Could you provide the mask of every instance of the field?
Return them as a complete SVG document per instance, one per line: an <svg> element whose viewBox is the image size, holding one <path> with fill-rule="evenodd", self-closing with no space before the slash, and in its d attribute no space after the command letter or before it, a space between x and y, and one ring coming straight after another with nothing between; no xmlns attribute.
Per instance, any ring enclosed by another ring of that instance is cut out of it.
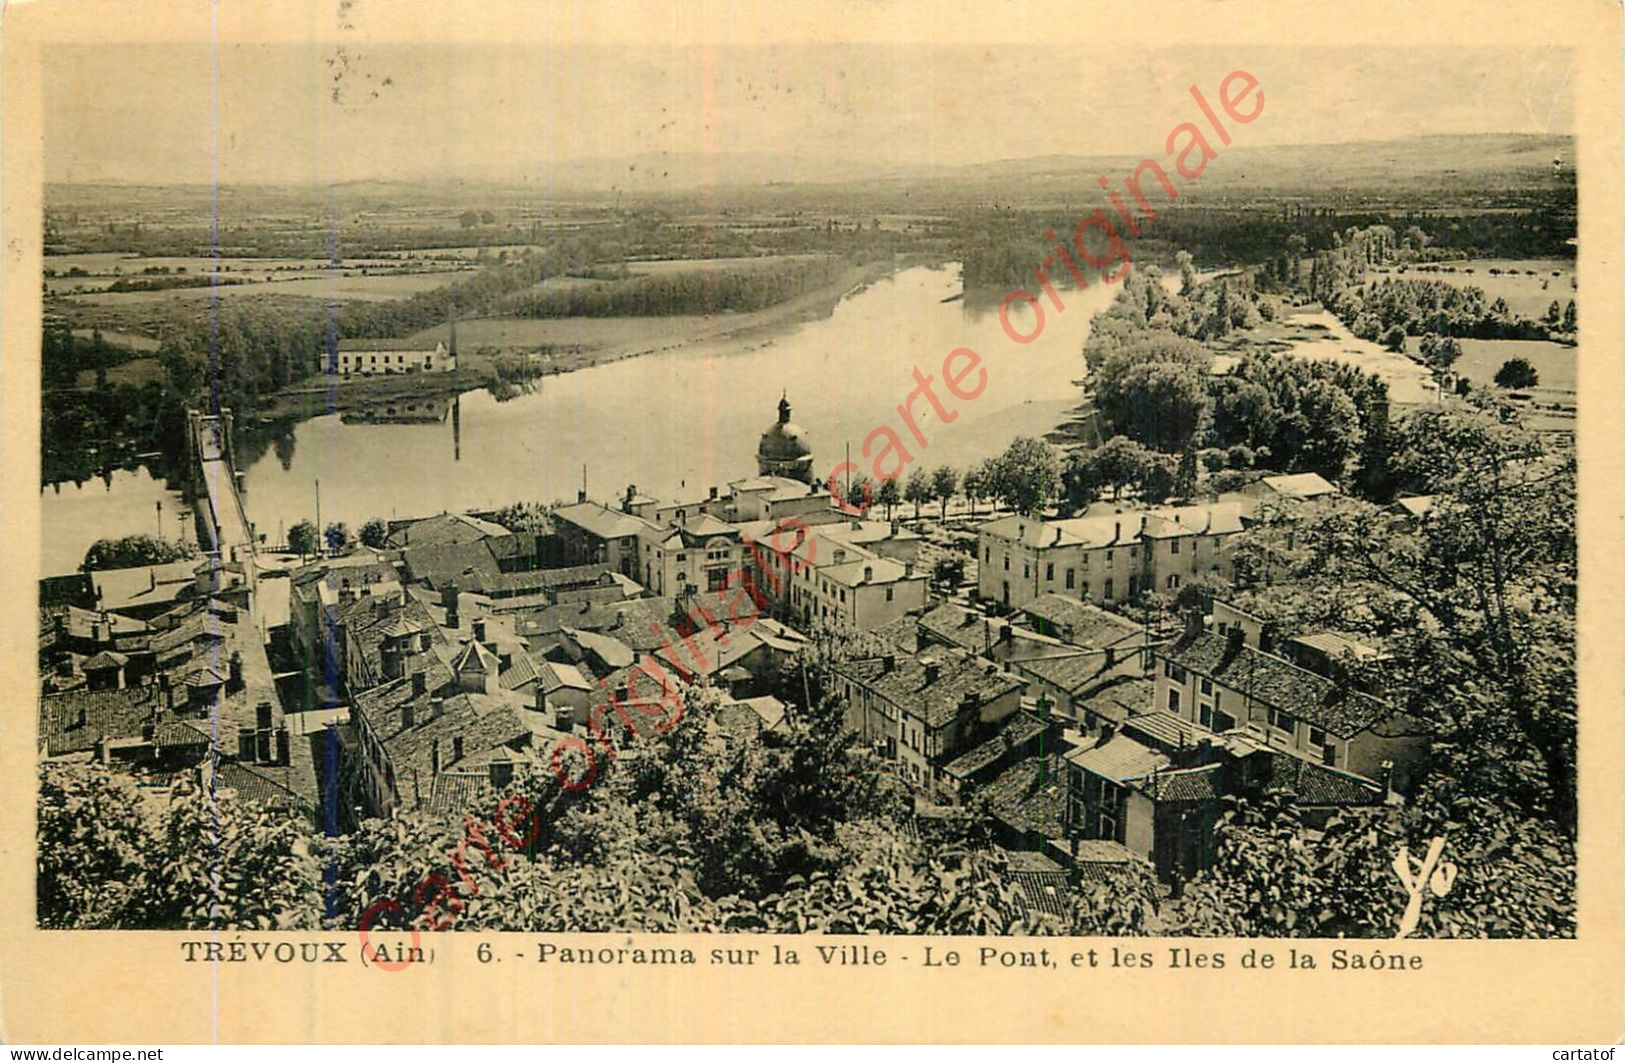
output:
<svg viewBox="0 0 1625 1063"><path fill-rule="evenodd" d="M340 275L307 274L276 278L271 274L257 274L261 279L245 283L229 283L234 279L241 281L243 274L221 274L228 282L216 287L205 285L148 291L107 292L93 291L71 294L76 301L107 306L163 301L172 298L203 298L215 294L225 297L272 294L302 296L331 300L392 300L441 287L468 276L463 270L369 275L347 269ZM106 278L95 282L98 287L106 287Z"/></svg>
<svg viewBox="0 0 1625 1063"><path fill-rule="evenodd" d="M628 269L635 274L654 274L693 271L764 268L776 264L789 261L817 259L824 256L813 254L785 254L787 255L744 256L698 259L666 259L628 262Z"/></svg>
<svg viewBox="0 0 1625 1063"><path fill-rule="evenodd" d="M1460 341L1463 353L1454 368L1476 385L1493 386L1495 374L1506 361L1514 357L1526 359L1537 370L1539 389L1573 393L1577 391L1578 357L1576 348L1546 341L1496 340L1464 339Z"/></svg>
<svg viewBox="0 0 1625 1063"><path fill-rule="evenodd" d="M1556 259L1511 260L1507 259L1473 259L1408 267L1402 276L1407 279L1440 280L1460 287L1477 286L1485 292L1487 304L1503 297L1512 313L1536 320L1542 319L1552 300L1564 304L1575 297L1573 260ZM1376 271L1377 278L1401 276L1396 267Z"/></svg>
<svg viewBox="0 0 1625 1063"><path fill-rule="evenodd" d="M147 336L113 330L102 330L102 338L110 346L121 347L140 352L155 352L161 347L157 340ZM96 330L88 328L78 328L71 331L77 339L91 340Z"/></svg>
<svg viewBox="0 0 1625 1063"><path fill-rule="evenodd" d="M1294 310L1281 321L1266 323L1245 333L1232 344L1214 344L1217 351L1226 352L1231 345L1239 350L1250 344L1260 344L1294 357L1333 360L1354 366L1379 377L1388 384L1390 401L1396 404L1433 403L1437 397L1436 387L1428 370L1409 358L1389 351L1379 345L1353 336L1336 316L1325 310Z"/></svg>
<svg viewBox="0 0 1625 1063"><path fill-rule="evenodd" d="M163 368L158 358L144 357L133 359L108 368L107 379L109 385L125 385L139 387L149 382L163 381ZM78 388L89 388L95 386L95 370L82 370L77 374L76 381Z"/></svg>

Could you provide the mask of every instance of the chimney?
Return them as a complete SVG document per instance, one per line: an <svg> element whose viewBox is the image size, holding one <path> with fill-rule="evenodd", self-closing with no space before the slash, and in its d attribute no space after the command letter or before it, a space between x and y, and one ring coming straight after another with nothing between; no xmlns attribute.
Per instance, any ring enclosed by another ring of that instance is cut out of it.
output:
<svg viewBox="0 0 1625 1063"><path fill-rule="evenodd" d="M486 643L487 631L487 627L485 617L479 617L473 620L472 631L475 641L482 643Z"/></svg>
<svg viewBox="0 0 1625 1063"><path fill-rule="evenodd" d="M1013 641L1013 624L1005 620L1000 627L999 641L1004 642Z"/></svg>
<svg viewBox="0 0 1625 1063"><path fill-rule="evenodd" d="M896 663L895 655L891 654L887 654L882 657L883 671L887 673L894 671Z"/></svg>
<svg viewBox="0 0 1625 1063"><path fill-rule="evenodd" d="M412 673L412 692L415 697L420 697L426 694L427 690L426 678L427 680L426 672L420 670Z"/></svg>
<svg viewBox="0 0 1625 1063"><path fill-rule="evenodd" d="M1097 740L1096 747L1103 745L1110 741L1115 733L1116 726L1114 722L1108 721L1104 721L1101 726L1099 738Z"/></svg>
<svg viewBox="0 0 1625 1063"><path fill-rule="evenodd" d="M713 485L709 489L709 499L713 501L717 499L719 490L718 487Z"/></svg>
<svg viewBox="0 0 1625 1063"><path fill-rule="evenodd" d="M511 783L513 775L513 767L512 762L504 759L499 759L489 762L489 776L491 785L494 789L499 791L505 788Z"/></svg>
<svg viewBox="0 0 1625 1063"><path fill-rule="evenodd" d="M587 492L584 488L578 490L578 504L587 502Z"/></svg>
<svg viewBox="0 0 1625 1063"><path fill-rule="evenodd" d="M894 537L898 536L900 532L900 519L894 517L891 522L890 535Z"/></svg>
<svg viewBox="0 0 1625 1063"><path fill-rule="evenodd" d="M846 552L844 548L836 547L833 553L833 564L842 564L845 560Z"/></svg>
<svg viewBox="0 0 1625 1063"><path fill-rule="evenodd" d="M1055 533L1052 545L1059 545L1062 537L1062 530L1059 526L1055 528Z"/></svg>
<svg viewBox="0 0 1625 1063"><path fill-rule="evenodd" d="M98 620L91 623L91 641L94 643L99 643L103 641L103 627L101 622Z"/></svg>
<svg viewBox="0 0 1625 1063"><path fill-rule="evenodd" d="M431 742L431 770L432 774L439 774L441 765L439 741L436 739Z"/></svg>
<svg viewBox="0 0 1625 1063"><path fill-rule="evenodd" d="M1204 625L1204 616L1200 605L1192 605L1185 614L1184 633L1184 638L1193 639L1202 632Z"/></svg>
<svg viewBox="0 0 1625 1063"><path fill-rule="evenodd" d="M925 679L925 685L931 685L938 681L940 674L940 664L935 660L926 660L924 663Z"/></svg>
<svg viewBox="0 0 1625 1063"><path fill-rule="evenodd" d="M415 707L413 703L410 701L403 703L401 711L401 723L403 728L410 728L415 726ZM416 673L414 678L421 673Z"/></svg>
<svg viewBox="0 0 1625 1063"><path fill-rule="evenodd" d="M1227 654L1232 656L1238 652L1245 643L1245 631L1240 624L1236 624L1227 631Z"/></svg>
<svg viewBox="0 0 1625 1063"><path fill-rule="evenodd" d="M149 591L152 591L156 589L156 569L149 569Z"/></svg>
<svg viewBox="0 0 1625 1063"><path fill-rule="evenodd" d="M1114 543L1121 540L1122 536L1121 528L1123 523L1119 520L1114 523L1114 536L1113 541Z"/></svg>
<svg viewBox="0 0 1625 1063"><path fill-rule="evenodd" d="M1105 647L1105 667L1110 668L1116 664L1116 648L1111 646Z"/></svg>

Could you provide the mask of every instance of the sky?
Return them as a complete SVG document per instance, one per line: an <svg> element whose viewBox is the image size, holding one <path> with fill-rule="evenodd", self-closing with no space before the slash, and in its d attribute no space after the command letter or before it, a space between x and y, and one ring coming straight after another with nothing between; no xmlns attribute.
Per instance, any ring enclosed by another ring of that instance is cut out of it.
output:
<svg viewBox="0 0 1625 1063"><path fill-rule="evenodd" d="M587 161L665 152L716 160L720 178L740 156L794 154L784 179L828 179L832 167L905 170L1047 155L1160 154L1169 129L1199 114L1187 90L1195 83L1213 100L1225 75L1238 68L1255 75L1265 98L1265 112L1244 131L1247 145L1325 143L1467 133L1570 133L1572 53L1561 49L1182 47L1151 51L1098 47L851 45L628 47L224 44L54 44L45 55L45 174L52 182L257 183L297 184L377 178L541 179Z"/></svg>

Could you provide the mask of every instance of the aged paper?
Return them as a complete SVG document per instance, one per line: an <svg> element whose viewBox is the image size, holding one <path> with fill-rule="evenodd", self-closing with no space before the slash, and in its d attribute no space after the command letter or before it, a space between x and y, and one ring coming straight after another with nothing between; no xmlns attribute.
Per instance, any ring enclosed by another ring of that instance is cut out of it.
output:
<svg viewBox="0 0 1625 1063"><path fill-rule="evenodd" d="M1610 4L1113 4L547 5L387 2L204 4L13 3L3 24L5 607L0 1034L8 1043L801 1041L1613 1043L1620 1035L1621 466L1619 9Z"/></svg>

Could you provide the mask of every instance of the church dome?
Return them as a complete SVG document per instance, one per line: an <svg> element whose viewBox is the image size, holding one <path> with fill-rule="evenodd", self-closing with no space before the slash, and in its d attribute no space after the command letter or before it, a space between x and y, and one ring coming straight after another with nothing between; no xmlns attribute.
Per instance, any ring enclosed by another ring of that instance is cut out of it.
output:
<svg viewBox="0 0 1625 1063"><path fill-rule="evenodd" d="M759 474L789 477L811 483L812 452L802 429L790 421L791 408L786 396L780 398L778 419L763 432L757 452Z"/></svg>

